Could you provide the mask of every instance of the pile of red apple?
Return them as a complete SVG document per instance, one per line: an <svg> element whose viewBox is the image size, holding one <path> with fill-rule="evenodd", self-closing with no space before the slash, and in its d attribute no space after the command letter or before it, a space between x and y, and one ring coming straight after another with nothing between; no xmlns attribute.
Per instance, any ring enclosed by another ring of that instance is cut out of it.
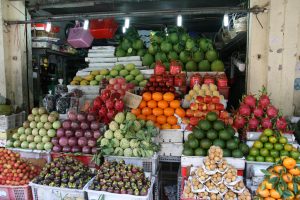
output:
<svg viewBox="0 0 300 200"><path fill-rule="evenodd" d="M118 112L123 112L124 108L124 105L123 98L126 92L131 90L134 89L134 85L130 83L126 83L126 80L123 78L114 78L109 80L109 85L107 85L105 89L101 91L101 94L94 99L92 107L88 110L90 111L88 112L97 113L100 118L100 122L102 122L106 124L110 123L114 117Z"/></svg>
<svg viewBox="0 0 300 200"><path fill-rule="evenodd" d="M258 98L252 95L247 95L243 98L243 102L241 103L239 108L236 113L234 118L234 122L233 126L237 129L248 131L260 131L269 128L276 129L282 132L287 132L288 125L286 119L279 115L279 111L276 107L272 105L269 97L266 93L262 93Z"/></svg>
<svg viewBox="0 0 300 200"><path fill-rule="evenodd" d="M29 183L32 179L40 173L40 169L37 167L32 165L32 164L25 161L20 158L20 154L12 152L13 151L4 148L0 148L0 185L11 185L16 186L25 185Z"/></svg>
<svg viewBox="0 0 300 200"><path fill-rule="evenodd" d="M214 112L218 115L220 120L222 120L227 124L231 124L233 123L233 119L229 116L229 114L225 109L224 105L221 102L220 98L216 96L213 97L209 96L201 97L203 96L197 96L196 101L191 103L189 109L186 110L186 118L184 119L184 123L189 124L187 128L188 130L197 125L199 120L205 119L207 113L210 112Z"/></svg>
<svg viewBox="0 0 300 200"><path fill-rule="evenodd" d="M156 74L151 75L151 76L145 87L142 91L142 93L147 92L152 92L150 93L159 92L163 93L170 92L174 93L175 97L175 98L179 98L180 94L177 92L175 87L179 87L181 90L185 88L186 88L186 79L185 74L182 73L182 74L173 75L166 72L165 73L160 75Z"/></svg>

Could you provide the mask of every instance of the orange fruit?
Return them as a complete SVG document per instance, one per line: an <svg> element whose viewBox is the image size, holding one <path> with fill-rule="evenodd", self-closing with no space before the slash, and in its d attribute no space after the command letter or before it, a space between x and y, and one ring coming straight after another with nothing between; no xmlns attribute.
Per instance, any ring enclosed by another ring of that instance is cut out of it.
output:
<svg viewBox="0 0 300 200"><path fill-rule="evenodd" d="M143 92L142 99L145 101L150 101L152 98L152 96L150 92L145 92L144 94Z"/></svg>
<svg viewBox="0 0 300 200"><path fill-rule="evenodd" d="M171 125L176 125L177 123L177 118L174 116L171 116L167 117L167 123Z"/></svg>
<svg viewBox="0 0 300 200"><path fill-rule="evenodd" d="M146 115L151 115L152 113L152 109L148 107L146 107L142 109L142 114L148 116Z"/></svg>
<svg viewBox="0 0 300 200"><path fill-rule="evenodd" d="M175 113L176 114L180 117L183 118L185 117L185 113L184 109L179 107L180 108L176 108Z"/></svg>
<svg viewBox="0 0 300 200"><path fill-rule="evenodd" d="M273 166L275 167L273 168L275 172L279 174L284 171L284 167L280 165L275 165L277 166Z"/></svg>
<svg viewBox="0 0 300 200"><path fill-rule="evenodd" d="M295 167L296 165L296 160L295 160L292 158L287 157L285 158L284 158L283 162L283 166L287 168L287 169L291 169Z"/></svg>
<svg viewBox="0 0 300 200"><path fill-rule="evenodd" d="M154 115L148 115L147 118L147 120L152 120L150 121L156 122L156 116Z"/></svg>
<svg viewBox="0 0 300 200"><path fill-rule="evenodd" d="M153 111L153 115L158 116L163 115L163 110L160 108L154 108Z"/></svg>
<svg viewBox="0 0 300 200"><path fill-rule="evenodd" d="M293 176L291 174L287 173L286 173L282 175L283 180L287 183L288 183L292 182Z"/></svg>
<svg viewBox="0 0 300 200"><path fill-rule="evenodd" d="M147 106L147 102L143 100L142 100L139 106L140 109L141 107L141 109Z"/></svg>
<svg viewBox="0 0 300 200"><path fill-rule="evenodd" d="M264 180L262 184L265 185L266 190L267 189L272 189L273 187L272 183L271 183L266 180Z"/></svg>
<svg viewBox="0 0 300 200"><path fill-rule="evenodd" d="M152 94L152 99L156 101L160 101L164 98L163 97L162 93L158 92L156 92Z"/></svg>
<svg viewBox="0 0 300 200"><path fill-rule="evenodd" d="M137 116L141 114L141 110L138 108L134 109L132 109L131 112L132 113Z"/></svg>
<svg viewBox="0 0 300 200"><path fill-rule="evenodd" d="M136 117L139 119L146 120L146 116L142 114L141 114Z"/></svg>
<svg viewBox="0 0 300 200"><path fill-rule="evenodd" d="M164 110L164 115L169 116L173 116L174 114L174 109L169 107L165 109Z"/></svg>
<svg viewBox="0 0 300 200"><path fill-rule="evenodd" d="M156 108L157 106L157 102L155 100L151 100L147 102L147 106L151 108Z"/></svg>
<svg viewBox="0 0 300 200"><path fill-rule="evenodd" d="M174 100L175 96L173 93L169 92L168 92L163 95L163 99L169 102Z"/></svg>
<svg viewBox="0 0 300 200"><path fill-rule="evenodd" d="M281 197L281 196L278 191L274 190L276 189L271 189L270 192L270 196L276 199L282 198Z"/></svg>
<svg viewBox="0 0 300 200"><path fill-rule="evenodd" d="M159 123L161 125L166 123L167 121L167 117L163 115L161 115L156 118L157 123Z"/></svg>
<svg viewBox="0 0 300 200"><path fill-rule="evenodd" d="M181 129L181 126L176 124L177 125L172 125L172 129Z"/></svg>
<svg viewBox="0 0 300 200"><path fill-rule="evenodd" d="M270 193L268 189L266 189L262 190L260 185L257 190L257 194L261 197L269 197L270 195Z"/></svg>
<svg viewBox="0 0 300 200"><path fill-rule="evenodd" d="M277 200L271 197L267 197L263 199L266 200Z"/></svg>
<svg viewBox="0 0 300 200"><path fill-rule="evenodd" d="M170 102L170 107L175 109L180 107L180 101L178 100L174 100Z"/></svg>
<svg viewBox="0 0 300 200"><path fill-rule="evenodd" d="M293 192L294 190L294 186L293 182L289 182L291 183L288 183L288 189ZM298 191L300 190L300 185L298 184L297 183Z"/></svg>
<svg viewBox="0 0 300 200"><path fill-rule="evenodd" d="M161 129L171 129L171 125L169 124L163 124L161 127Z"/></svg>
<svg viewBox="0 0 300 200"><path fill-rule="evenodd" d="M300 169L297 167L291 169L290 168L289 173L295 176L299 176L300 174Z"/></svg>
<svg viewBox="0 0 300 200"><path fill-rule="evenodd" d="M162 100L158 102L158 107L162 109L164 109L168 107L169 105L167 101L163 100Z"/></svg>

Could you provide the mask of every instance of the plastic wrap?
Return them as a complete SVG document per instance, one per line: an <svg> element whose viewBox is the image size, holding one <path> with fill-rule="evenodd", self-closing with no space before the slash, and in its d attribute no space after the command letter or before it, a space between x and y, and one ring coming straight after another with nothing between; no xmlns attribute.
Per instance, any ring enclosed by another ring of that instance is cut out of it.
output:
<svg viewBox="0 0 300 200"><path fill-rule="evenodd" d="M51 94L51 91L48 92L50 93L46 95L43 100L43 105L49 113L50 112L55 111L56 107L56 96Z"/></svg>

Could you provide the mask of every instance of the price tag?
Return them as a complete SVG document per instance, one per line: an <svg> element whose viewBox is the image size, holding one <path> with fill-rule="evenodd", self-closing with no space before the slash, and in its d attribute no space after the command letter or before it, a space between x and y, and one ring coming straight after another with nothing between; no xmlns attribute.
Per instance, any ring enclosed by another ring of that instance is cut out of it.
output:
<svg viewBox="0 0 300 200"><path fill-rule="evenodd" d="M139 105L142 100L142 97L138 95L132 94L134 93L126 92L124 98L124 102L127 107L135 109L138 108Z"/></svg>

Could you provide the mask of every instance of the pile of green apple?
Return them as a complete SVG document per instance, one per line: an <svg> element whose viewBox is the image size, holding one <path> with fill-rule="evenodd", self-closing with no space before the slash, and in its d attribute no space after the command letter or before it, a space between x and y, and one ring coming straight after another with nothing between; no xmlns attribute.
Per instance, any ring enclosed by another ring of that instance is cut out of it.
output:
<svg viewBox="0 0 300 200"><path fill-rule="evenodd" d="M39 108L33 108L32 113L28 116L27 121L24 122L22 127L18 128L17 131L13 134L11 139L7 141L7 147L10 147L36 150L51 150L53 146L50 139L56 136L56 130L61 127L61 123L59 120L59 113L55 112L48 113L44 106Z"/></svg>
<svg viewBox="0 0 300 200"><path fill-rule="evenodd" d="M281 157L285 157L286 156L294 158L298 162L300 158L300 153L293 145L288 143L288 141L286 137L280 134L280 133L270 129L265 129L262 133L259 138L259 140L255 141L253 145L250 149L249 154L246 159L249 161L268 162L277 162Z"/></svg>
<svg viewBox="0 0 300 200"><path fill-rule="evenodd" d="M112 78L122 77L125 78L127 83L131 83L135 85L136 86L145 87L147 82L147 80L145 80L144 76L140 71L140 70L136 68L136 65L132 64L128 64L124 65L120 64L115 65L111 70L107 69L95 70L91 72L90 73L90 74L84 77L75 76L71 82L70 84L73 85L91 85L93 86L98 85L102 83L104 79L109 80Z"/></svg>

